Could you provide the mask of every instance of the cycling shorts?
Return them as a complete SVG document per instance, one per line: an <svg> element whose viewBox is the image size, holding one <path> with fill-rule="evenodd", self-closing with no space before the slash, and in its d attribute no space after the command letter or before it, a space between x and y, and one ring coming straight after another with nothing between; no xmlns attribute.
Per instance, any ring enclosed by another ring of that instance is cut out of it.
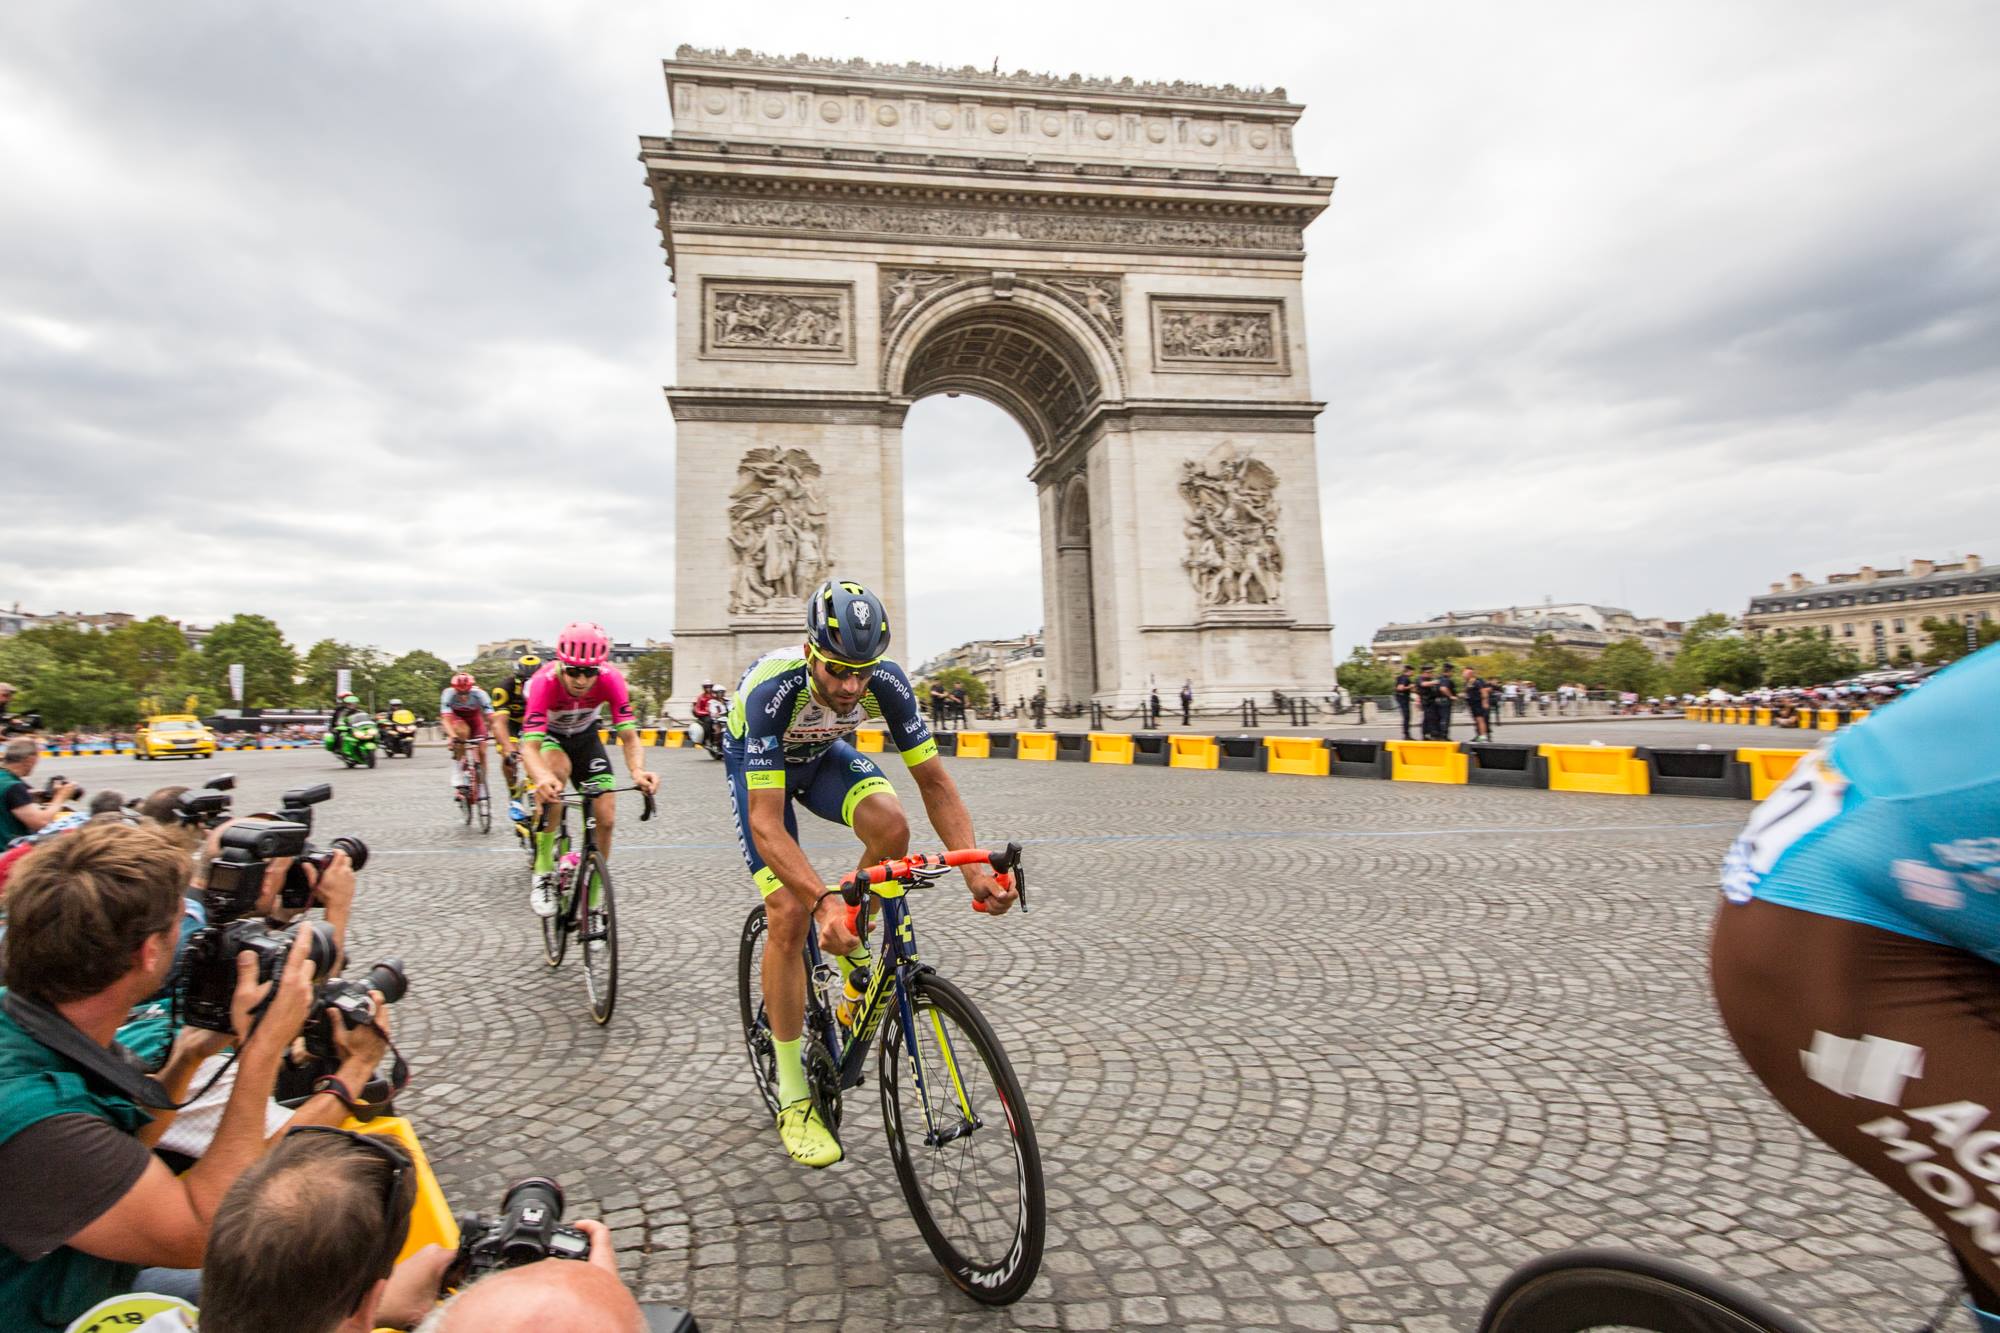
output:
<svg viewBox="0 0 2000 1333"><path fill-rule="evenodd" d="M571 781L577 792L596 793L607 791L616 784L606 746L594 728L585 731L571 734L546 734L541 742L542 750L559 749L568 757L571 771Z"/></svg>
<svg viewBox="0 0 2000 1333"><path fill-rule="evenodd" d="M445 718L459 722L468 727L468 739L484 739L487 734L486 714L478 711L466 712L451 710L445 714Z"/></svg>
<svg viewBox="0 0 2000 1333"><path fill-rule="evenodd" d="M878 792L894 793L894 788L873 761L855 749L848 741L839 740L814 760L784 766L784 828L795 841L799 832L793 803L800 803L820 818L852 827L854 811L863 799ZM724 760L731 793L732 812L741 850L760 893L766 897L783 885L759 854L749 826L749 789L739 756L725 744Z"/></svg>

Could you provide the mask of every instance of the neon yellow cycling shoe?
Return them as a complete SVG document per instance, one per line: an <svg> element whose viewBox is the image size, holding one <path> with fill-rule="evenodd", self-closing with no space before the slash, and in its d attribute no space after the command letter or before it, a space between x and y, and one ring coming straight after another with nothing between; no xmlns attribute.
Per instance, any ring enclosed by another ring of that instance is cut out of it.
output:
<svg viewBox="0 0 2000 1333"><path fill-rule="evenodd" d="M786 1105L777 1113L777 1126L784 1145L792 1159L810 1167L823 1168L842 1160L843 1151L838 1140L828 1128L810 1098L802 1098Z"/></svg>

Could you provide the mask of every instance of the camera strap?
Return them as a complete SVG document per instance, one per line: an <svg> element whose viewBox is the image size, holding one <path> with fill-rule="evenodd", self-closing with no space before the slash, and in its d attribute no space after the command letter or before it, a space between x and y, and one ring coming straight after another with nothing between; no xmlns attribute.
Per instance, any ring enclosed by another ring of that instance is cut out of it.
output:
<svg viewBox="0 0 2000 1333"><path fill-rule="evenodd" d="M110 1047L98 1045L59 1012L10 990L0 1000L8 1016L33 1040L89 1072L136 1105L153 1110L178 1110L182 1104L175 1103L163 1086L140 1068L134 1055L114 1042Z"/></svg>

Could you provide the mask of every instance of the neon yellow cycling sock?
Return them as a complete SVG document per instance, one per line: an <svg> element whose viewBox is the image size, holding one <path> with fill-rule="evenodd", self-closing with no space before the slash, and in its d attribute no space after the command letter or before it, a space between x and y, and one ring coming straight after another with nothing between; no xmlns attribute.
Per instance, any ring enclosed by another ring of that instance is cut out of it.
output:
<svg viewBox="0 0 2000 1333"><path fill-rule="evenodd" d="M554 848L556 834L552 831L541 831L536 833L536 855L533 873L540 874L551 872L554 867Z"/></svg>
<svg viewBox="0 0 2000 1333"><path fill-rule="evenodd" d="M776 1068L779 1087L778 1098L781 1108L810 1095L803 1066L801 1053L802 1039L783 1041L772 1038L776 1056Z"/></svg>

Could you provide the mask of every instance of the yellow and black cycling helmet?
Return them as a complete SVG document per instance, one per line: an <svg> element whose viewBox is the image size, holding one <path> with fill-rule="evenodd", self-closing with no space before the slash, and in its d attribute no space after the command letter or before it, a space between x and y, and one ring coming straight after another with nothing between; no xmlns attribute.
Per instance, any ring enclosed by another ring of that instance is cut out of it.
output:
<svg viewBox="0 0 2000 1333"><path fill-rule="evenodd" d="M541 657L531 654L527 654L518 658L515 664L514 674L517 681L525 682L534 675L543 663Z"/></svg>

